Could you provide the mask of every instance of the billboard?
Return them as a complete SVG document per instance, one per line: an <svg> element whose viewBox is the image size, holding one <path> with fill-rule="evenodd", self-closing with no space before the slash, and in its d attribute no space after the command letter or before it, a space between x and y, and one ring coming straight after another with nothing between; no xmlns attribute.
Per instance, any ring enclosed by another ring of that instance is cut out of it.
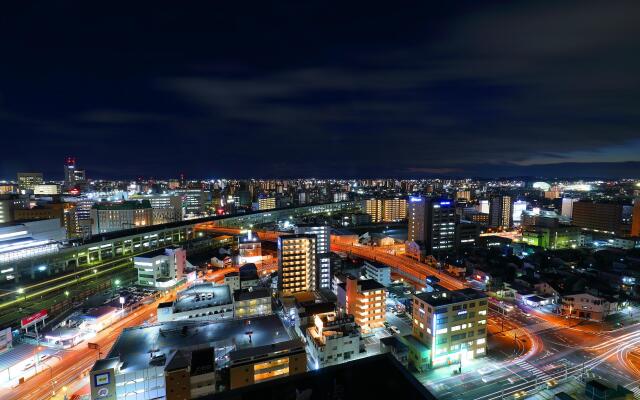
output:
<svg viewBox="0 0 640 400"><path fill-rule="evenodd" d="M22 319L21 320L21 326L22 328L26 328L42 320L48 316L47 310L43 310Z"/></svg>

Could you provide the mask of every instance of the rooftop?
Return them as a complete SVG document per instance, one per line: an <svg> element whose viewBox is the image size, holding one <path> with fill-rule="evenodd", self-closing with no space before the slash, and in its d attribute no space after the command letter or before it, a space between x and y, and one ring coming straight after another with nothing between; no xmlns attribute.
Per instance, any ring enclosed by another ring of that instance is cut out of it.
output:
<svg viewBox="0 0 640 400"><path fill-rule="evenodd" d="M234 346L236 350L258 348L291 340L280 319L274 315L242 319L211 322L174 321L124 329L116 341L106 358L97 361L92 370L99 370L115 363L120 363L120 374L149 368L152 357L164 354L166 358L160 365L165 366L170 358L170 351L182 349L187 350L201 348L208 346L218 347L227 346ZM252 331L251 342L246 332Z"/></svg>
<svg viewBox="0 0 640 400"><path fill-rule="evenodd" d="M232 304L230 289L228 285L215 285L211 283L194 284L189 288L179 293L174 305L174 311L179 312L227 304Z"/></svg>
<svg viewBox="0 0 640 400"><path fill-rule="evenodd" d="M271 297L271 293L270 289L266 288L252 288L252 290L235 290L233 296L235 301L241 301L262 298Z"/></svg>
<svg viewBox="0 0 640 400"><path fill-rule="evenodd" d="M437 292L423 292L415 294L414 296L428 304L435 307L469 301L477 299L483 299L487 297L485 294L470 288L466 288L460 290Z"/></svg>

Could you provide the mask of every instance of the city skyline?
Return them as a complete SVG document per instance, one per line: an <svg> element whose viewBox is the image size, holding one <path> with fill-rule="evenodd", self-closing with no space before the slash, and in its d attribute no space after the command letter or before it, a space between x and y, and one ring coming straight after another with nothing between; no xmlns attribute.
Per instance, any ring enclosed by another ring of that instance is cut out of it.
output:
<svg viewBox="0 0 640 400"><path fill-rule="evenodd" d="M125 15L111 5L95 13L92 6L65 2L10 5L4 14L0 49L10 61L0 65L0 130L8 150L0 161L0 178L10 179L22 171L41 171L57 180L62 158L75 155L92 178L173 177L183 173L188 177L373 177L492 177L515 176L636 177L640 166L638 75L638 8L633 3L569 2L565 3L517 1L509 4L464 2L455 5L408 2L391 11L376 3L254 5L250 12L236 5L202 4L173 8L171 3L129 4Z"/></svg>

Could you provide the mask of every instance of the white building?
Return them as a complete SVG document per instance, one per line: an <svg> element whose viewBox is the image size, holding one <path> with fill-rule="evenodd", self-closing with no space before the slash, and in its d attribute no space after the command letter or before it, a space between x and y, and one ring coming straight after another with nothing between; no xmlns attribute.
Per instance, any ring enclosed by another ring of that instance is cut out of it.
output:
<svg viewBox="0 0 640 400"><path fill-rule="evenodd" d="M314 323L311 327L307 328L306 334L307 338L307 352L313 359L317 368L320 368L331 365L344 362L354 358L359 354L360 349L363 344L359 326L355 322L353 316L348 314L344 315L339 315L334 312L326 313L314 315Z"/></svg>
<svg viewBox="0 0 640 400"><path fill-rule="evenodd" d="M180 247L168 247L170 248L160 249L138 256L134 257L134 266L138 271L138 284L158 288L167 288L175 286L183 277L188 263L186 260L186 251Z"/></svg>
<svg viewBox="0 0 640 400"><path fill-rule="evenodd" d="M367 278L375 280L386 287L391 284L391 270L389 266L379 263L371 261L364 261L364 273Z"/></svg>
<svg viewBox="0 0 640 400"><path fill-rule="evenodd" d="M203 283L201 284L196 284L178 294L175 301L162 303L158 307L157 317L159 322L189 320L200 320L213 321L233 318L233 300L229 286L225 285L215 285L212 283Z"/></svg>
<svg viewBox="0 0 640 400"><path fill-rule="evenodd" d="M608 315L616 313L618 310L618 302L601 297L592 295L588 293L576 293L562 296L561 309L561 314L571 318L575 318L599 321L603 321Z"/></svg>

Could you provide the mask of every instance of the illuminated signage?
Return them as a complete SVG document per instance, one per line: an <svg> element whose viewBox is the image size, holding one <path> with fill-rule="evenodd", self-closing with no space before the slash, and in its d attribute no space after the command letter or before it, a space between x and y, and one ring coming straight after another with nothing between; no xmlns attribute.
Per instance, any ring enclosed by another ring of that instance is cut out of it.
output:
<svg viewBox="0 0 640 400"><path fill-rule="evenodd" d="M457 315L462 315L467 314L467 310L460 310L462 311L458 311Z"/></svg>
<svg viewBox="0 0 640 400"><path fill-rule="evenodd" d="M101 386L108 385L110 382L110 374L108 373L100 373L102 374L98 374L94 375L94 384L96 387Z"/></svg>
<svg viewBox="0 0 640 400"><path fill-rule="evenodd" d="M410 197L410 202L418 202L422 201L422 198L418 197Z"/></svg>
<svg viewBox="0 0 640 400"><path fill-rule="evenodd" d="M439 204L442 206L447 206L451 205L451 201L441 201Z"/></svg>
<svg viewBox="0 0 640 400"><path fill-rule="evenodd" d="M21 319L21 327L24 328L32 325L42 320L47 317L48 313L47 314L47 310L42 310L37 313L31 315L25 318Z"/></svg>

